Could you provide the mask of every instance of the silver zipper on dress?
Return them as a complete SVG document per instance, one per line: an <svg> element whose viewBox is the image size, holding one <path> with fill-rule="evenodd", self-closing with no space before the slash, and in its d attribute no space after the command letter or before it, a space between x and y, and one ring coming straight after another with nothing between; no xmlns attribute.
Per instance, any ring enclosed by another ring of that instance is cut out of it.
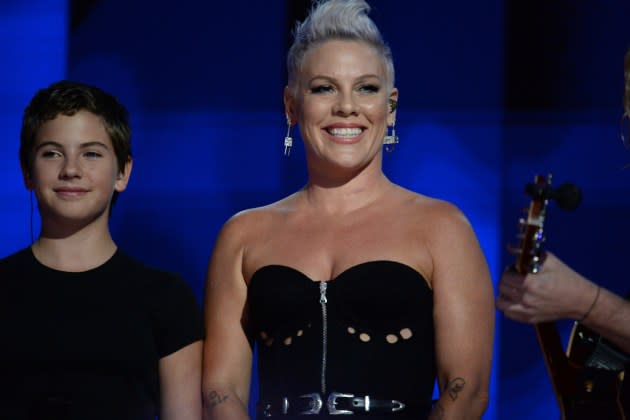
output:
<svg viewBox="0 0 630 420"><path fill-rule="evenodd" d="M327 283L323 281L320 284L320 303L322 310L322 359L321 382L321 387L322 395L326 395L326 375L327 353L327 297L326 295Z"/></svg>

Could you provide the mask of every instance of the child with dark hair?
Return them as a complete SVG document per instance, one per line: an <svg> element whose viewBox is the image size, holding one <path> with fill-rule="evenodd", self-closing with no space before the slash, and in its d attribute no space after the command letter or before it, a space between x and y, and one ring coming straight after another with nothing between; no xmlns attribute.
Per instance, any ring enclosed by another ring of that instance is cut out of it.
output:
<svg viewBox="0 0 630 420"><path fill-rule="evenodd" d="M175 275L144 266L118 249L110 234L108 221L113 201L127 187L132 167L130 129L127 110L114 97L98 88L78 83L61 81L37 92L25 110L21 132L20 157L25 185L36 197L41 219L41 234L31 246L0 260L0 327L3 337L0 347L0 418L20 419L156 419L199 419L201 414L200 383L202 336L201 318L193 293L186 283Z"/></svg>

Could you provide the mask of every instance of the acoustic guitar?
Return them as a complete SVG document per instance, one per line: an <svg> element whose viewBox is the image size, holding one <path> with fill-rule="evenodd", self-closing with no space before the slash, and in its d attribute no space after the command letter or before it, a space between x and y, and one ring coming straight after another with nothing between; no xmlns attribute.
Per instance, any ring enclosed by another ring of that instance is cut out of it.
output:
<svg viewBox="0 0 630 420"><path fill-rule="evenodd" d="M538 341L543 354L546 366L560 409L562 420L630 420L630 405L629 390L623 387L624 364L627 360L624 355L582 325L576 322L566 352L555 324L551 321L535 324ZM526 192L531 198L526 219L520 219L520 246L510 250L518 256L513 268L522 274L539 272L544 262L543 243L545 239L544 226L548 202L554 199L561 208L572 209L578 206L582 195L578 188L567 183L554 190L551 186L551 175L545 176L536 175L533 183L526 185Z"/></svg>

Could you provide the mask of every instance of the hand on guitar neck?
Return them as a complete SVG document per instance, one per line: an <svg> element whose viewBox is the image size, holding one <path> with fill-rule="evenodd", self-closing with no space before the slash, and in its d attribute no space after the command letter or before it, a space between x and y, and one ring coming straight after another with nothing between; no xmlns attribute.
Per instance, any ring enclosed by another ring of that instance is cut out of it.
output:
<svg viewBox="0 0 630 420"><path fill-rule="evenodd" d="M535 323L565 319L581 320L589 310L597 295L598 286L578 274L557 258L554 254L547 252L544 263L540 272L524 276L513 270L507 270L502 276L499 286L500 295L497 301L497 306L509 318L518 321L528 323Z"/></svg>
<svg viewBox="0 0 630 420"><path fill-rule="evenodd" d="M516 321L533 324L564 319L574 319L606 338L626 352L630 352L630 302L597 285L576 272L548 251L540 273L524 275L510 270L503 273L499 286L499 296L496 302L497 307L509 318Z"/></svg>

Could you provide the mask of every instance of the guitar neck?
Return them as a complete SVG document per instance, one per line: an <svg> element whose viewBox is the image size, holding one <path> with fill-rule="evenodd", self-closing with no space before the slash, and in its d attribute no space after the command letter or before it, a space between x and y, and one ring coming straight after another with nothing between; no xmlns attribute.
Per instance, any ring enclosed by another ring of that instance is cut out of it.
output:
<svg viewBox="0 0 630 420"><path fill-rule="evenodd" d="M535 324L535 328L539 344L543 353L547 370L552 380L553 386L557 394L564 394L574 392L576 381L578 378L578 373L574 367L570 364L566 354L559 334L555 323L549 322Z"/></svg>

